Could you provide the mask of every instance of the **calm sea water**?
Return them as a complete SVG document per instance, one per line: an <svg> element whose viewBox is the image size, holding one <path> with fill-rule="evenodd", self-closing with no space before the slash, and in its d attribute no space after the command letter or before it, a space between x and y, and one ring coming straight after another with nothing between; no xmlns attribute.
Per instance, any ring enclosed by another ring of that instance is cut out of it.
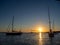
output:
<svg viewBox="0 0 60 45"><path fill-rule="evenodd" d="M55 37L54 38L50 38L49 39L48 34L38 33L40 34L35 34L25 33L21 35L12 36L8 36L3 33L0 33L0 45L60 45L60 34L55 35Z"/></svg>

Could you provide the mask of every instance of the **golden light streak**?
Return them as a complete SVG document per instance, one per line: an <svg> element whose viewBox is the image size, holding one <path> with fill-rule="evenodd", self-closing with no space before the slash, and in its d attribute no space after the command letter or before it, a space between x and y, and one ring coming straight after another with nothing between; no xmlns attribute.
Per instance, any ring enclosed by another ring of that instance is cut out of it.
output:
<svg viewBox="0 0 60 45"><path fill-rule="evenodd" d="M40 31L39 36L39 45L43 45L42 38L42 33Z"/></svg>

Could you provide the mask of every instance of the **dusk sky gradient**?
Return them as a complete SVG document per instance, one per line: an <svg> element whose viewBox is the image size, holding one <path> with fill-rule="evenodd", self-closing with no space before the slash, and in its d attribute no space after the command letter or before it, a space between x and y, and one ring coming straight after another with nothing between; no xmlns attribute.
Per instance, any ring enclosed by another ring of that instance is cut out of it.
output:
<svg viewBox="0 0 60 45"><path fill-rule="evenodd" d="M56 1L56 0L0 0L0 31L6 31L7 30L9 24L11 25L9 26L11 28L12 17L14 16L14 28L15 30L20 30L20 29L23 29L23 31L28 30L29 31L30 29L34 29L35 30L36 27L40 26L40 27L43 27L45 30L48 30L48 5L49 5L50 16L51 15L51 21L53 23L53 19L55 24L55 30L60 30L60 2ZM24 29L26 29L24 30ZM28 29L29 29L29 30Z"/></svg>

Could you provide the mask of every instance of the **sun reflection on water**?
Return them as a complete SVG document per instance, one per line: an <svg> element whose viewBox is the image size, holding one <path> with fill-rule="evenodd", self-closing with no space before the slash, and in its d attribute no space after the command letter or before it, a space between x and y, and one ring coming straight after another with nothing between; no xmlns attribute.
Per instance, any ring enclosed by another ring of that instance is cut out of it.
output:
<svg viewBox="0 0 60 45"><path fill-rule="evenodd" d="M39 36L39 45L43 45L42 38L42 33L40 31Z"/></svg>
<svg viewBox="0 0 60 45"><path fill-rule="evenodd" d="M42 39L42 36L40 32L39 34L39 38Z"/></svg>

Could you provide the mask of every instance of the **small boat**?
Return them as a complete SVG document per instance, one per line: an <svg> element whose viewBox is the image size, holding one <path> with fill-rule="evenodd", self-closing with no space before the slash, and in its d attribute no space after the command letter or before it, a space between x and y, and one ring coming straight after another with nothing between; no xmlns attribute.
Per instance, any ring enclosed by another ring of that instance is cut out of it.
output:
<svg viewBox="0 0 60 45"><path fill-rule="evenodd" d="M7 32L6 35L21 35L23 33L21 32Z"/></svg>
<svg viewBox="0 0 60 45"><path fill-rule="evenodd" d="M50 28L49 37L54 37L54 34Z"/></svg>
<svg viewBox="0 0 60 45"><path fill-rule="evenodd" d="M49 26L49 34L48 32L49 37L54 37L54 34L51 28L51 22L50 18L49 7L48 8L48 14Z"/></svg>
<svg viewBox="0 0 60 45"><path fill-rule="evenodd" d="M6 35L21 35L23 33L21 31L19 32L14 31L13 28L14 21L14 17L13 15L12 22L12 32L6 32Z"/></svg>

